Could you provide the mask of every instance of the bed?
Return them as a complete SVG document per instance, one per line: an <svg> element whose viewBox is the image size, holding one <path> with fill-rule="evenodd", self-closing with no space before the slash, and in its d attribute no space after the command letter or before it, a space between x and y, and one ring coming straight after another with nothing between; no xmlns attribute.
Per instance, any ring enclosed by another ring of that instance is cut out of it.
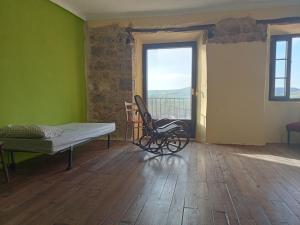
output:
<svg viewBox="0 0 300 225"><path fill-rule="evenodd" d="M63 130L62 134L53 138L43 139L42 138L38 139L11 138L0 138L0 141L4 143L3 147L5 151L11 152L11 156L12 162L11 166L15 168L14 152L27 152L42 153L50 155L53 155L60 152L68 151L68 165L67 169L72 169L72 153L75 147L79 145L98 138L101 136L106 135L108 136L107 142L107 146L109 149L110 141L110 134L115 131L115 123L71 123L57 126L59 128Z"/></svg>

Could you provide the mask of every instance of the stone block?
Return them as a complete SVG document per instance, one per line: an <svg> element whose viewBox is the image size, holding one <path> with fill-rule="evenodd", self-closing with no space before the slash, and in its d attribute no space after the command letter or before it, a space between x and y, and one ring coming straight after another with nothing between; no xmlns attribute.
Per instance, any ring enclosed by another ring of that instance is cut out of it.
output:
<svg viewBox="0 0 300 225"><path fill-rule="evenodd" d="M88 32L90 42L88 46L90 50L88 66L87 84L88 96L88 117L90 122L108 122L112 121L116 122L117 129L113 136L119 138L124 136L125 126L125 114L124 101L132 101L132 51L131 46L126 44L126 41L128 34L125 30L117 25L108 26L99 28L91 28Z"/></svg>
<svg viewBox="0 0 300 225"><path fill-rule="evenodd" d="M219 43L224 44L228 43L251 42L258 41L265 42L267 38L267 26L262 24L256 24L256 20L252 18L248 17L242 18L230 18L224 19L220 21L216 24L216 27L209 30L209 34L208 41L210 43Z"/></svg>

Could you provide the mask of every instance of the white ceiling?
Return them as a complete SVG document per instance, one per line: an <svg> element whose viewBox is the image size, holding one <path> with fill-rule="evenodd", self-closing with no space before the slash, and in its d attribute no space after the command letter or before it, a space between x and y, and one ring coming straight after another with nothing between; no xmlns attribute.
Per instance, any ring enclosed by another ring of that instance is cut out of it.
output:
<svg viewBox="0 0 300 225"><path fill-rule="evenodd" d="M50 0L78 16L86 20L107 19L122 18L146 16L161 15L167 15L165 14L174 15L198 11L213 10L230 10L249 9L253 9L277 5L278 6L283 6L296 4L300 5L300 0Z"/></svg>

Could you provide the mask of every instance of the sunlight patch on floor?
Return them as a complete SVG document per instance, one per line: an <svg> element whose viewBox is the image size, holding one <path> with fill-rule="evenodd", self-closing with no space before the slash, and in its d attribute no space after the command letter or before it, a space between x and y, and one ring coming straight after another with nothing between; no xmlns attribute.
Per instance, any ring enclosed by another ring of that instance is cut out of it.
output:
<svg viewBox="0 0 300 225"><path fill-rule="evenodd" d="M243 156L249 158L262 160L271 162L278 163L291 166L300 167L300 160L296 159L294 159L283 157L273 155L257 154L251 154L235 153L236 155Z"/></svg>

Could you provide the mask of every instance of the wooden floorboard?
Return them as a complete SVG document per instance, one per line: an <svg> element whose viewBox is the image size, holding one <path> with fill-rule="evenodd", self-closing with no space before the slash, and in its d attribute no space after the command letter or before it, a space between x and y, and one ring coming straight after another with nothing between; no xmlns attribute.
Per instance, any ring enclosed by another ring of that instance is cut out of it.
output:
<svg viewBox="0 0 300 225"><path fill-rule="evenodd" d="M104 141L96 141L78 148L74 156L74 168L69 171L65 171L67 155L61 154L53 157L43 156L19 164L16 172L11 172L11 183L5 184L3 177L0 186L0 225L7 225L300 225L300 146L270 145L261 147L249 146L212 145L190 143L185 150L176 155L170 156L155 157L149 153L142 152L133 144L122 142L113 142L110 150L106 150Z"/></svg>

